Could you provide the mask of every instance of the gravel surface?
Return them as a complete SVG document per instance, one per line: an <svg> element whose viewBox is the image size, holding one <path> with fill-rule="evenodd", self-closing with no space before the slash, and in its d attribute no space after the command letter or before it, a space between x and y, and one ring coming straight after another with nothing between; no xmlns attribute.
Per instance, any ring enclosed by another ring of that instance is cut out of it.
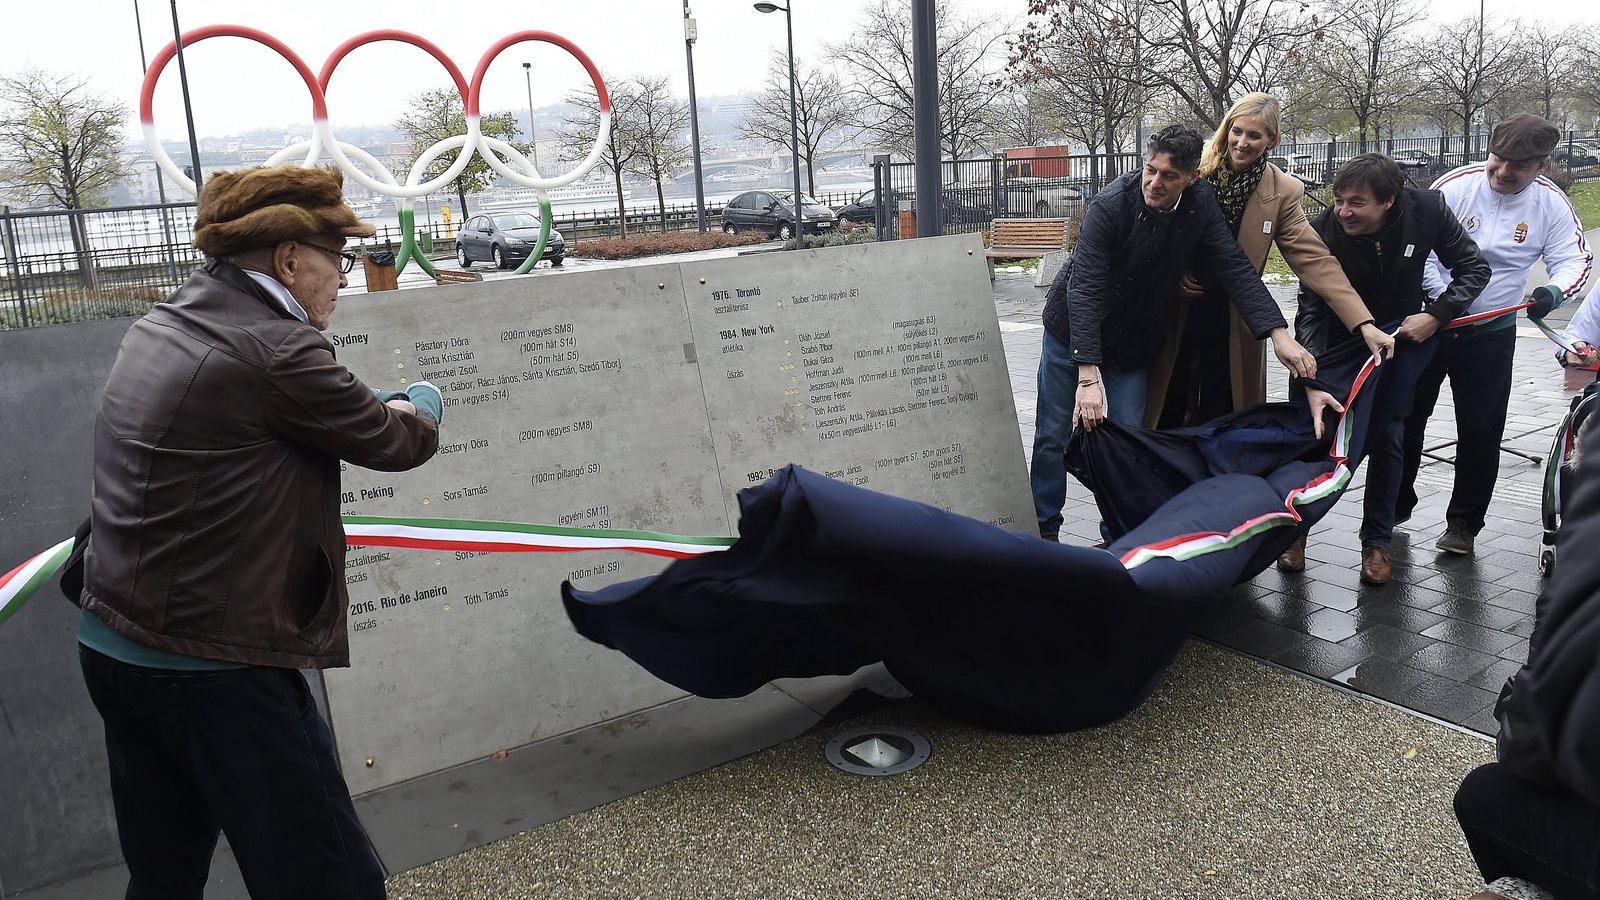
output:
<svg viewBox="0 0 1600 900"><path fill-rule="evenodd" d="M869 720L917 728L933 742L934 754L924 767L896 778L870 779L835 772L821 754L834 727L814 732L752 756L391 878L390 898L830 898L835 897L1306 898L1310 897L1465 898L1480 885L1452 814L1450 799L1463 774L1493 757L1490 744L1401 711L1344 694L1204 644L1190 644L1152 698L1137 713L1107 728L1055 737L1011 736L965 728L912 701L883 709Z"/></svg>

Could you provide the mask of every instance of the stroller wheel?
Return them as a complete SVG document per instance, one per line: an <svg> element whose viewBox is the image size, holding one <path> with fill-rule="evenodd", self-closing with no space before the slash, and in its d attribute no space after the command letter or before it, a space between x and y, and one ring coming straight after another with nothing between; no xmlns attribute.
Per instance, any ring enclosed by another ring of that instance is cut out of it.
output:
<svg viewBox="0 0 1600 900"><path fill-rule="evenodd" d="M1551 575L1553 571L1555 563L1555 549L1552 547L1546 547L1541 550L1539 558L1539 570L1541 575L1547 577Z"/></svg>

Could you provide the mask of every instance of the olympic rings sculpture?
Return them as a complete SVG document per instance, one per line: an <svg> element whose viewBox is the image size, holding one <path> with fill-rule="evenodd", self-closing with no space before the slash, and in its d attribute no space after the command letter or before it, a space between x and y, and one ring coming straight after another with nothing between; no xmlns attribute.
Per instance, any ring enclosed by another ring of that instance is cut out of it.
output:
<svg viewBox="0 0 1600 900"><path fill-rule="evenodd" d="M280 150L266 164L281 166L304 151L303 166L315 165L324 153L347 175L370 191L396 199L403 244L395 266L399 272L413 257L430 276L435 270L415 245L413 199L434 192L455 180L478 153L492 170L516 184L533 189L539 199L541 225L538 242L516 274L530 270L543 255L553 221L548 192L571 183L587 174L600 160L610 136L612 108L604 81L590 58L572 42L550 32L535 30L517 32L500 39L482 55L468 83L458 66L431 41L408 32L384 28L355 36L335 49L315 77L300 56L276 38L258 29L233 25L211 25L181 34L183 48L212 37L241 37L267 46L292 65L306 86L312 101L313 130L311 139ZM444 67L463 102L467 132L436 143L419 156L403 184L368 152L337 139L328 118L326 92L334 71L347 55L363 45L384 41L406 42L425 51ZM569 52L586 70L598 95L599 123L595 146L572 171L545 179L529 159L506 142L480 134L480 103L482 86L489 66L508 46L525 41L549 42ZM144 78L140 100L140 117L146 144L160 169L193 196L196 192L194 181L177 166L159 142L153 118L154 89L164 68L177 53L178 43L169 43L153 58ZM421 176L442 153L459 148L457 158L442 174L427 182Z"/></svg>

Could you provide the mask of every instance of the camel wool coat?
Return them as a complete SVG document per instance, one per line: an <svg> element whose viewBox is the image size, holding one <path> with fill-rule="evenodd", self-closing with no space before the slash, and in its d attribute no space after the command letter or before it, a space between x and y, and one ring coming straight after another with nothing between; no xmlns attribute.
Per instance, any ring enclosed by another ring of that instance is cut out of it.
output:
<svg viewBox="0 0 1600 900"><path fill-rule="evenodd" d="M1311 228L1302 208L1304 184L1269 163L1258 187L1246 205L1237 236L1240 246L1258 272L1262 271L1274 241L1286 262L1306 286L1320 294L1347 328L1353 329L1372 317L1319 235ZM1254 339L1235 308L1230 303L1228 348L1234 410L1266 402L1264 341ZM1171 318L1164 340L1164 349L1149 369L1145 426L1153 429L1161 417L1176 358L1179 339L1184 333L1188 301L1180 296L1178 315Z"/></svg>

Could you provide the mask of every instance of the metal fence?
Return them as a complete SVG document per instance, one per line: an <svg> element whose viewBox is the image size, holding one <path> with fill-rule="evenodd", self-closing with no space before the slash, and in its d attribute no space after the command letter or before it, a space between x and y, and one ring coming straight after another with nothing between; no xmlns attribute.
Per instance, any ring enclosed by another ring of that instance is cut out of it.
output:
<svg viewBox="0 0 1600 900"><path fill-rule="evenodd" d="M196 205L191 202L78 210L15 211L0 207L0 330L142 314L180 285L204 258L192 246ZM570 254L585 242L621 235L621 220L613 207L555 214L553 226L562 233ZM418 224L417 241L430 255L443 258L455 254L454 235L461 222ZM662 219L656 209L626 209L628 235L659 233ZM666 226L669 231L695 230L697 219L694 203L679 202L666 205ZM362 252L398 248L402 239L398 225L381 223L376 236L356 242ZM843 206L856 198L853 194L827 193L816 198L829 206ZM708 228L720 228L722 203L707 203Z"/></svg>
<svg viewBox="0 0 1600 900"><path fill-rule="evenodd" d="M943 234L987 231L994 220L1010 218L1075 218L1081 216L1090 199L1117 177L1142 167L1142 153L1132 151L1114 154L1096 153L1033 156L1009 155L963 160L945 160L941 165L941 222ZM1487 158L1488 133L1420 138L1282 144L1269 153L1269 159L1282 170L1300 179L1306 188L1305 206L1308 217L1317 214L1332 201L1329 186L1337 172L1352 156L1379 151L1396 160L1412 186L1427 187L1440 175L1466 163ZM915 163L891 161L886 155L874 159L874 225L879 240L893 240L914 223L915 193ZM1571 176L1600 173L1600 138L1594 133L1568 132L1553 156L1553 168Z"/></svg>

